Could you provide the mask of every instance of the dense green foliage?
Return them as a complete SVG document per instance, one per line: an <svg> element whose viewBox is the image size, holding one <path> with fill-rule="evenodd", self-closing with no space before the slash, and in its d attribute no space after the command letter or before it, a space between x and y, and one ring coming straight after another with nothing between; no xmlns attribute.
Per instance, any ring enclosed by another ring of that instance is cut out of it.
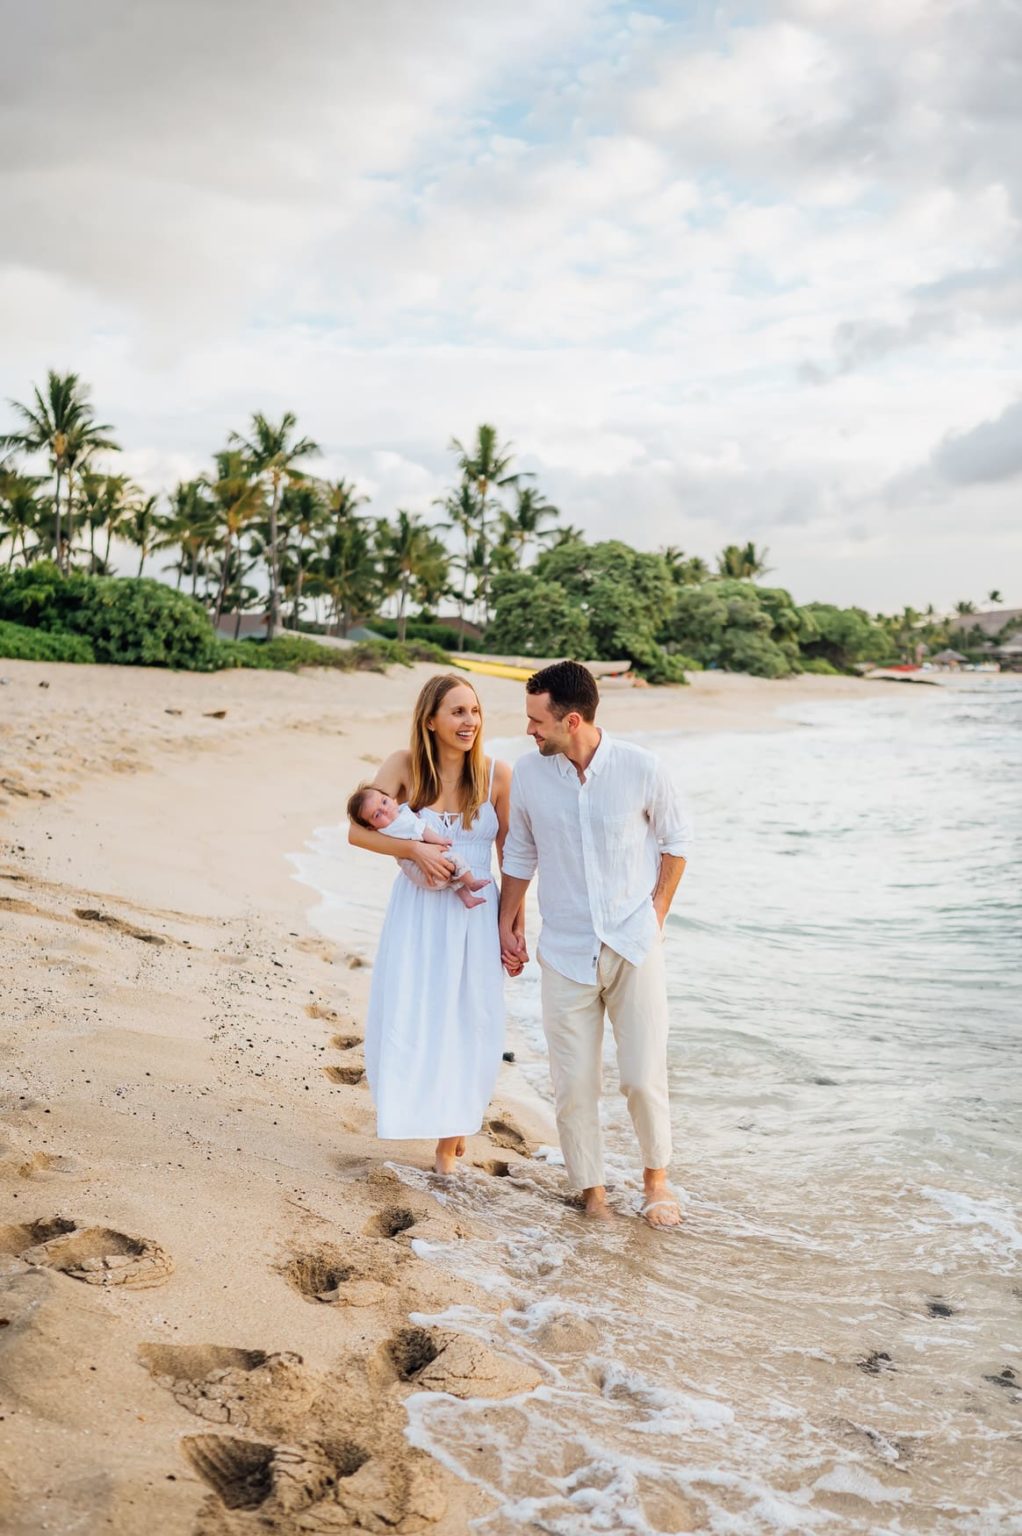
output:
<svg viewBox="0 0 1022 1536"><path fill-rule="evenodd" d="M89 663L96 660L88 640L78 635L54 633L0 620L0 657L23 660L80 663Z"/></svg>
<svg viewBox="0 0 1022 1536"><path fill-rule="evenodd" d="M547 581L530 571L496 576L493 584L494 614L485 636L485 648L510 655L543 658L559 657L582 659L595 655L589 625L584 611L563 586L554 581Z"/></svg>
<svg viewBox="0 0 1022 1536"><path fill-rule="evenodd" d="M464 648L474 650L478 648L476 642L466 640L459 630L443 623L419 616L408 620L405 627L405 642L420 641L430 644L444 652L458 650L460 641L465 641ZM366 620L366 627L382 637L393 640L398 638L398 625L397 620L375 616Z"/></svg>
<svg viewBox="0 0 1022 1536"><path fill-rule="evenodd" d="M859 608L841 609L828 604L810 603L801 611L812 620L815 632L806 635L802 642L803 669L807 671L806 661L822 660L838 671L847 670L859 662L888 663L897 661L899 653L889 633L865 612Z"/></svg>
<svg viewBox="0 0 1022 1536"><path fill-rule="evenodd" d="M218 643L201 604L154 580L89 576L77 571L64 576L51 562L39 562L0 574L0 618L57 634L83 636L90 644L96 662L172 667L185 670L212 671L219 667Z"/></svg>
<svg viewBox="0 0 1022 1536"><path fill-rule="evenodd" d="M488 648L524 654L588 656L606 660L628 660L652 682L684 681L683 663L664 649L658 637L676 599L676 586L663 555L639 552L618 540L591 545L572 537L541 553L531 570L494 580L496 607L485 637Z"/></svg>
<svg viewBox="0 0 1022 1536"><path fill-rule="evenodd" d="M305 666L383 671L388 664L408 665L418 660L446 663L445 653L427 642L415 641L405 646L389 639L348 647L325 646L305 636L283 635L272 641L224 641L214 635L201 604L160 583L144 578L95 577L76 571L64 577L53 563L39 562L23 568L0 573L0 654L26 659L146 665L205 672L236 666L290 671Z"/></svg>

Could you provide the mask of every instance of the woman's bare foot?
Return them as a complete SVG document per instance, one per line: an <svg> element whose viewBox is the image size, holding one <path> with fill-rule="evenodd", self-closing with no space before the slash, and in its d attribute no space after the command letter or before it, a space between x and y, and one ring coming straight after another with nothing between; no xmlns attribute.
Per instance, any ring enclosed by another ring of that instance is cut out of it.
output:
<svg viewBox="0 0 1022 1536"><path fill-rule="evenodd" d="M438 1139L435 1153L434 1170L437 1174L448 1175L454 1172L456 1168L457 1159L464 1152L464 1138L454 1137Z"/></svg>

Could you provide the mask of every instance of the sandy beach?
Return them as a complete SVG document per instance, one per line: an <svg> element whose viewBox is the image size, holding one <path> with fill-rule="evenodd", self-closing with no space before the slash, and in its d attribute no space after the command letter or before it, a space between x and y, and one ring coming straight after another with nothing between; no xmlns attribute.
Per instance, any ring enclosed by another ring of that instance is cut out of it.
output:
<svg viewBox="0 0 1022 1536"><path fill-rule="evenodd" d="M426 1167L427 1145L376 1144L360 1049L368 966L313 932L306 917L315 900L286 862L318 826L339 820L347 791L405 736L411 702L431 668L373 674L237 672L206 676L9 662L0 663L0 972L5 1003L0 1140L0 1415L6 1450L0 1470L0 1524L6 1532L219 1533L251 1531L464 1531L484 1497L405 1440L405 1397L418 1391L501 1398L537 1385L526 1366L455 1333L416 1327L408 1317L449 1303L449 1277L412 1251L412 1241L468 1236L428 1192L410 1192L385 1165L387 1156ZM686 689L607 690L600 720L611 729L707 732L782 729L777 710L803 701L865 695L884 686L815 676L782 683L703 673ZM517 1161L544 1129L521 1104L510 1073L491 1106L496 1132L471 1139L466 1159L486 1171ZM490 737L522 732L520 684L480 679ZM490 1305L466 1283L458 1299Z"/></svg>

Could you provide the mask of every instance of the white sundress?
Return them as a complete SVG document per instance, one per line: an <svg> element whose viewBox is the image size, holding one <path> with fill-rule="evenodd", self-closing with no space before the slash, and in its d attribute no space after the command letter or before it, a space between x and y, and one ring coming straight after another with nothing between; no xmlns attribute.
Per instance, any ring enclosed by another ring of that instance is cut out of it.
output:
<svg viewBox="0 0 1022 1536"><path fill-rule="evenodd" d="M503 1045L505 1017L498 926L499 891L493 872L493 846L499 827L490 797L481 806L471 829L463 828L460 813L418 812L438 831L452 838L452 847L478 875L494 881L478 893L486 905L466 910L453 891L421 889L399 871L391 892L374 965L367 1020L365 1049L367 1076L377 1114L377 1132L379 1139L435 1139L473 1133L480 1128L497 1077Z"/></svg>

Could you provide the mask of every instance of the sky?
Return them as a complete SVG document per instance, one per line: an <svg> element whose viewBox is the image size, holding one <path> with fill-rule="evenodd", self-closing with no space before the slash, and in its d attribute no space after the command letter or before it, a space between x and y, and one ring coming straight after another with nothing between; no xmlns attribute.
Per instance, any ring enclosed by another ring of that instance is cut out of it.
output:
<svg viewBox="0 0 1022 1536"><path fill-rule="evenodd" d="M772 578L796 596L882 609L983 600L992 587L1022 606L1022 0L771 0L749 5L468 0L171 0L0 0L0 402L24 398L50 367L79 372L122 447L119 466L150 491L197 473L251 413L292 411L323 450L316 472L357 479L382 517L401 507L425 513L454 478L449 441L491 421L567 522L650 549L670 544L708 559L731 540L768 546Z"/></svg>

